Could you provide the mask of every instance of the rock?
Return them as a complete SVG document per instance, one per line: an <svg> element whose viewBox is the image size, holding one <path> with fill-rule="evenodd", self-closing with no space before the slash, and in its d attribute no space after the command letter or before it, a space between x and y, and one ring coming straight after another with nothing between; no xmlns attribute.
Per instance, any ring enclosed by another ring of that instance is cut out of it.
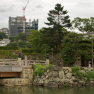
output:
<svg viewBox="0 0 94 94"><path fill-rule="evenodd" d="M72 81L76 81L77 80L74 75L73 77L72 75L71 79Z"/></svg>
<svg viewBox="0 0 94 94"><path fill-rule="evenodd" d="M66 68L70 71L68 72L72 72L72 69L70 67Z"/></svg>
<svg viewBox="0 0 94 94"><path fill-rule="evenodd" d="M73 85L73 81L70 81L69 84L72 85Z"/></svg>
<svg viewBox="0 0 94 94"><path fill-rule="evenodd" d="M48 74L49 70L49 68L47 71Z"/></svg>
<svg viewBox="0 0 94 94"><path fill-rule="evenodd" d="M72 80L68 79L61 79L61 82L70 82Z"/></svg>
<svg viewBox="0 0 94 94"><path fill-rule="evenodd" d="M66 74L70 71L67 69L65 69L64 72Z"/></svg>
<svg viewBox="0 0 94 94"><path fill-rule="evenodd" d="M48 76L48 74L46 77L47 80Z"/></svg>
<svg viewBox="0 0 94 94"><path fill-rule="evenodd" d="M79 70L79 72L83 73L84 74L85 74L85 70Z"/></svg>
<svg viewBox="0 0 94 94"><path fill-rule="evenodd" d="M58 87L58 83L51 81L49 82L48 82L47 86L50 87Z"/></svg>
<svg viewBox="0 0 94 94"><path fill-rule="evenodd" d="M43 85L43 79L40 79L38 83L38 85Z"/></svg>
<svg viewBox="0 0 94 94"><path fill-rule="evenodd" d="M45 72L44 75L47 75L47 72Z"/></svg>
<svg viewBox="0 0 94 94"><path fill-rule="evenodd" d="M59 71L59 78L64 79L65 79L64 71Z"/></svg>
<svg viewBox="0 0 94 94"><path fill-rule="evenodd" d="M66 77L70 79L72 77L72 73L68 73L67 72Z"/></svg>
<svg viewBox="0 0 94 94"><path fill-rule="evenodd" d="M52 71L48 73L48 77L58 77L59 75L57 71Z"/></svg>
<svg viewBox="0 0 94 94"><path fill-rule="evenodd" d="M90 81L90 85L94 85L94 81Z"/></svg>
<svg viewBox="0 0 94 94"><path fill-rule="evenodd" d="M47 86L48 82L48 80L46 79L43 84L43 86Z"/></svg>
<svg viewBox="0 0 94 94"><path fill-rule="evenodd" d="M90 82L88 80L86 83L86 86L90 86Z"/></svg>
<svg viewBox="0 0 94 94"><path fill-rule="evenodd" d="M91 71L93 69L89 68L88 67L87 71Z"/></svg>
<svg viewBox="0 0 94 94"><path fill-rule="evenodd" d="M57 82L61 82L61 79L59 78L54 78L54 81Z"/></svg>
<svg viewBox="0 0 94 94"><path fill-rule="evenodd" d="M84 86L85 85L85 81L79 81L79 85L80 84Z"/></svg>
<svg viewBox="0 0 94 94"><path fill-rule="evenodd" d="M33 86L34 84L36 87L37 83L38 82L33 82Z"/></svg>
<svg viewBox="0 0 94 94"><path fill-rule="evenodd" d="M81 87L82 85L83 84L78 84L78 87Z"/></svg>
<svg viewBox="0 0 94 94"><path fill-rule="evenodd" d="M73 82L73 86L77 86L78 84L78 82Z"/></svg>
<svg viewBox="0 0 94 94"><path fill-rule="evenodd" d="M62 67L58 66L51 66L49 70L52 71L61 71L62 69Z"/></svg>
<svg viewBox="0 0 94 94"><path fill-rule="evenodd" d="M59 89L60 88L64 87L64 83L60 82L58 84Z"/></svg>
<svg viewBox="0 0 94 94"><path fill-rule="evenodd" d="M47 80L45 79L47 78L43 78L43 81Z"/></svg>

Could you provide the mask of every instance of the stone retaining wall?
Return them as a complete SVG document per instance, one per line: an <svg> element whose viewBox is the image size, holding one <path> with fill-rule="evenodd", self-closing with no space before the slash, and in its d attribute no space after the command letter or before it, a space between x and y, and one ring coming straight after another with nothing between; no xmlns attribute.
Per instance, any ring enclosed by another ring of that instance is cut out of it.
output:
<svg viewBox="0 0 94 94"><path fill-rule="evenodd" d="M33 85L41 85L49 87L58 87L69 86L73 87L78 86L78 87L90 85L94 85L94 78L93 78L88 81L86 78L87 77L82 76L84 77L80 79L76 74L77 73L72 73L72 69L68 67L62 68L58 66L52 66L48 71L47 69L47 73L46 71L42 76L35 76L35 78L33 82ZM88 69L81 68L83 69L79 70L80 73L84 73L87 72L88 73L90 71L94 71L93 69L90 69L86 68ZM85 71L86 70L88 71Z"/></svg>
<svg viewBox="0 0 94 94"><path fill-rule="evenodd" d="M0 79L0 85L10 86L19 85L25 85L32 84L32 79L33 71L32 67L23 67L22 72L20 76L20 78L8 78Z"/></svg>

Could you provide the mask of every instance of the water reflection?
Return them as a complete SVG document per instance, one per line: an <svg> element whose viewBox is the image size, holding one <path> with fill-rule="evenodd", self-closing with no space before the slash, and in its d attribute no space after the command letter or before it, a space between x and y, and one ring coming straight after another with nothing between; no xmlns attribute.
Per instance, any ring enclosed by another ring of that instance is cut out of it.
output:
<svg viewBox="0 0 94 94"><path fill-rule="evenodd" d="M61 88L51 88L43 87L35 86L37 87L29 86L20 86L10 87L0 86L0 94L94 94L94 87L84 87L76 88L78 87L72 88L73 87Z"/></svg>

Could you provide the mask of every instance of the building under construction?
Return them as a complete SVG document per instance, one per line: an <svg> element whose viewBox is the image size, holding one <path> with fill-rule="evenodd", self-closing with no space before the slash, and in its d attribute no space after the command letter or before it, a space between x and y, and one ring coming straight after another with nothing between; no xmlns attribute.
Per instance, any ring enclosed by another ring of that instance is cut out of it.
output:
<svg viewBox="0 0 94 94"><path fill-rule="evenodd" d="M15 17L9 17L9 36L16 37L19 33L23 32L23 17L22 16L19 16ZM31 23L31 20L28 21L30 22L26 22L26 18L25 20L25 33L28 34L30 33L30 29L37 30L38 30L38 19L36 20L34 19Z"/></svg>

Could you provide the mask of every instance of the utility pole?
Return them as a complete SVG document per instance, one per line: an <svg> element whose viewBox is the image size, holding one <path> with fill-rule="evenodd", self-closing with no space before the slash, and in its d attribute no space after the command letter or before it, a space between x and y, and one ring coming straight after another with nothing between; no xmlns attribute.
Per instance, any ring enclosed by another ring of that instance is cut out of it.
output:
<svg viewBox="0 0 94 94"><path fill-rule="evenodd" d="M23 7L23 33L25 33L25 10L29 2L29 0L28 1L25 7Z"/></svg>

